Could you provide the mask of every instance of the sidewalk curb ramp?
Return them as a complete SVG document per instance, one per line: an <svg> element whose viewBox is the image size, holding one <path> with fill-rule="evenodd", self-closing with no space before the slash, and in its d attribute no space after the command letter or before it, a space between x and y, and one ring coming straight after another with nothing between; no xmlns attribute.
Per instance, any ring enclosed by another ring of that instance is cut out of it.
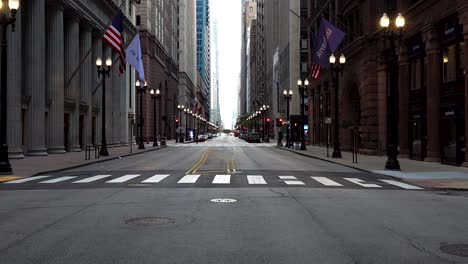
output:
<svg viewBox="0 0 468 264"><path fill-rule="evenodd" d="M318 157L311 154L302 153L294 150L288 149L284 147L280 147L276 146L275 148L294 153L298 155L315 159L330 163L339 165L357 170L364 172L369 173L376 175L380 175L400 180L407 183L415 184L414 182L411 182L404 178L399 177L395 176L377 173L372 171L352 166L353 165L344 164L330 160ZM456 188L449 188L427 187L416 184L418 186L423 188L426 190L430 190L439 191L443 190L452 191L467 191L466 189Z"/></svg>
<svg viewBox="0 0 468 264"><path fill-rule="evenodd" d="M58 172L82 167L90 165L104 162L119 159L121 158L133 156L141 154L155 151L167 148L167 146L159 146L150 149L138 152L125 154L123 155L112 157L101 159L97 159L94 161L83 164L76 165L59 169L47 171L36 173L29 177L41 175Z"/></svg>

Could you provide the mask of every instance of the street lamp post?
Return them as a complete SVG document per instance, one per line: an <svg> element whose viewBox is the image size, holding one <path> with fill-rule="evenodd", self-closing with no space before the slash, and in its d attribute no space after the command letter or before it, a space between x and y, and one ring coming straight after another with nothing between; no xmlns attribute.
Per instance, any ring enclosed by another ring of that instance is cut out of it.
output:
<svg viewBox="0 0 468 264"><path fill-rule="evenodd" d="M287 124L286 139L286 147L289 148L290 146L290 107L290 101L292 98L293 92L291 88L289 91L289 92L285 89L283 92L284 99L286 100L287 106L287 117L286 115L287 120Z"/></svg>
<svg viewBox="0 0 468 264"><path fill-rule="evenodd" d="M400 170L399 162L397 158L398 154L398 99L398 82L398 61L396 51L396 42L400 43L403 35L403 28L405 25L405 18L399 13L395 20L395 25L390 29L390 20L385 12L380 20L380 25L382 30L384 43L386 45L388 40L390 45L385 52L385 61L388 66L389 71L387 76L388 80L387 83L389 86L387 90L387 154L388 158L385 167L388 170Z"/></svg>
<svg viewBox="0 0 468 264"><path fill-rule="evenodd" d="M334 99L335 103L334 108L335 115L334 116L334 150L332 154L332 158L342 158L340 147L339 136L339 95L338 97L339 85L338 74L340 73L342 74L344 69L344 65L346 62L346 57L342 54L339 59L339 66L335 67L336 62L336 58L333 53L329 59L331 67L331 72L332 78L334 85Z"/></svg>
<svg viewBox="0 0 468 264"><path fill-rule="evenodd" d="M147 86L147 85L146 81L142 87L141 84L139 80L136 81L137 92L138 92L140 96L139 119L138 125L139 131L139 144L138 149L145 149L143 138L143 128L144 124L143 109L143 95Z"/></svg>
<svg viewBox="0 0 468 264"><path fill-rule="evenodd" d="M2 32L1 51L1 73L0 77L1 81L1 90L0 95L1 99L0 130L0 174L12 174L12 168L8 156L7 133L7 62L7 28L10 24L14 33L16 18L17 10L19 7L19 0L8 0L8 6L10 10L10 15L8 15L6 8L2 8L4 3L0 0L0 21Z"/></svg>
<svg viewBox="0 0 468 264"><path fill-rule="evenodd" d="M265 137L264 142L269 142L269 125L268 118L269 110L270 106L268 105L264 106L264 120L263 120L265 124L264 129L266 132L266 139Z"/></svg>
<svg viewBox="0 0 468 264"><path fill-rule="evenodd" d="M303 83L301 79L299 79L297 83L300 94L301 100L301 111L300 109L301 115L301 120L300 124L301 124L300 130L301 136L301 143L300 150L305 150L307 149L305 143L304 118L305 120L304 113L304 104L305 91L307 90L309 83L308 79L306 79Z"/></svg>
<svg viewBox="0 0 468 264"><path fill-rule="evenodd" d="M188 108L184 108L185 118L185 141L188 141Z"/></svg>
<svg viewBox="0 0 468 264"><path fill-rule="evenodd" d="M109 156L106 140L106 100L105 96L106 94L105 87L105 83L106 77L109 78L112 64L112 61L110 57L107 58L105 64L106 62L106 67L102 67L102 60L99 56L96 60L96 64L98 73L98 78L101 74L103 76L102 87L102 106L101 117L102 125L101 146L99 154L101 156Z"/></svg>
<svg viewBox="0 0 468 264"><path fill-rule="evenodd" d="M156 114L156 106L157 102L156 102L160 95L160 91L158 88L156 91L153 89L152 88L150 92L153 102L153 118L154 116L153 125L153 147L154 147L158 146L157 137L157 132L156 134L157 128L156 119L157 121Z"/></svg>
<svg viewBox="0 0 468 264"><path fill-rule="evenodd" d="M177 135L177 130L179 130L179 135L180 139L178 140L176 135L176 144L177 142L177 141L182 143L184 140L182 132L182 113L185 109L184 105L178 105L179 118L179 122L177 123L179 126L179 128L176 128L176 133Z"/></svg>

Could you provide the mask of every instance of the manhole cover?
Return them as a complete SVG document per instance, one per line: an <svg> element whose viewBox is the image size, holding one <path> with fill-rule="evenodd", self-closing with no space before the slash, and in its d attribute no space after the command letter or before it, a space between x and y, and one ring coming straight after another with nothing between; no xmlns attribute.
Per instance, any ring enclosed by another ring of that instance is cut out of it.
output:
<svg viewBox="0 0 468 264"><path fill-rule="evenodd" d="M445 253L463 257L468 257L468 244L451 244L449 245L445 245L440 247L441 251L445 252Z"/></svg>
<svg viewBox="0 0 468 264"><path fill-rule="evenodd" d="M126 220L125 223L128 224L139 226L157 226L162 225L171 224L175 223L175 220L171 218L159 217L145 217L143 218L134 218Z"/></svg>
<svg viewBox="0 0 468 264"><path fill-rule="evenodd" d="M232 203L237 202L237 200L228 198L215 198L217 199L212 199L209 201L216 203Z"/></svg>

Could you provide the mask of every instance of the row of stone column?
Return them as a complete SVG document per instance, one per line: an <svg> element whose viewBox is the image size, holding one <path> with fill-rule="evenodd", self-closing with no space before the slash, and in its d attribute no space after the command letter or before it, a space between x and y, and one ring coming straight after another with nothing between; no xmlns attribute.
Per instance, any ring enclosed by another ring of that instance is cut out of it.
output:
<svg viewBox="0 0 468 264"><path fill-rule="evenodd" d="M435 162L440 162L441 158L440 147L440 130L444 128L440 128L440 99L441 67L440 63L441 59L441 48L440 41L437 30L434 26L428 26L423 31L423 36L426 46L426 54L428 62L427 75L427 156L424 161ZM399 80L399 103L400 107L399 111L399 126L400 156L405 157L409 157L408 141L409 141L408 133L409 119L408 115L409 97L409 60L405 49L402 49L400 53ZM468 74L465 74L465 114L464 118L465 126L465 138L468 138ZM465 11L461 13L461 19L463 26L464 42L468 44L468 5ZM468 45L465 46L465 65L468 65ZM468 166L468 151L465 155L465 165ZM465 143L468 150L468 139Z"/></svg>
<svg viewBox="0 0 468 264"><path fill-rule="evenodd" d="M46 155L50 153L65 153L65 136L68 136L69 150L78 152L83 147L92 143L93 104L100 110L96 115L96 143L100 142L101 89L93 94L103 78L98 78L94 63L96 56L116 58L117 54L112 55L112 48L102 44L100 32L95 31L87 21L83 21L68 10L60 2L40 0L34 1L23 1L17 17L16 32L8 34L9 45L8 52L8 139L10 158L20 158L24 156L22 149L23 136L20 132L22 120L24 118L24 143L27 149L27 155ZM111 78L106 80L107 91L106 98L109 107L106 112L108 132L106 141L113 145L128 144L126 76L119 76L118 67L113 67ZM82 141L83 146L79 145L80 114L84 115ZM64 114L69 113L69 136L64 133ZM22 105L26 105L26 109L22 111Z"/></svg>

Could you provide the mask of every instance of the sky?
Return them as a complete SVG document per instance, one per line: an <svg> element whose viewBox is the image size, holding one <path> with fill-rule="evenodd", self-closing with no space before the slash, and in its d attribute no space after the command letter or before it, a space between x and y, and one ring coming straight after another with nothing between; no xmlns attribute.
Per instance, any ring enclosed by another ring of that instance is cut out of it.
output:
<svg viewBox="0 0 468 264"><path fill-rule="evenodd" d="M211 22L218 21L218 34L219 74L219 81L220 114L225 128L232 128L236 120L237 115L238 95L238 91L240 83L241 45L241 0L210 0ZM211 57L212 57L211 69L214 70L215 64L215 54L214 45L212 45ZM215 39L212 35L210 39ZM213 35L213 30L210 31Z"/></svg>

